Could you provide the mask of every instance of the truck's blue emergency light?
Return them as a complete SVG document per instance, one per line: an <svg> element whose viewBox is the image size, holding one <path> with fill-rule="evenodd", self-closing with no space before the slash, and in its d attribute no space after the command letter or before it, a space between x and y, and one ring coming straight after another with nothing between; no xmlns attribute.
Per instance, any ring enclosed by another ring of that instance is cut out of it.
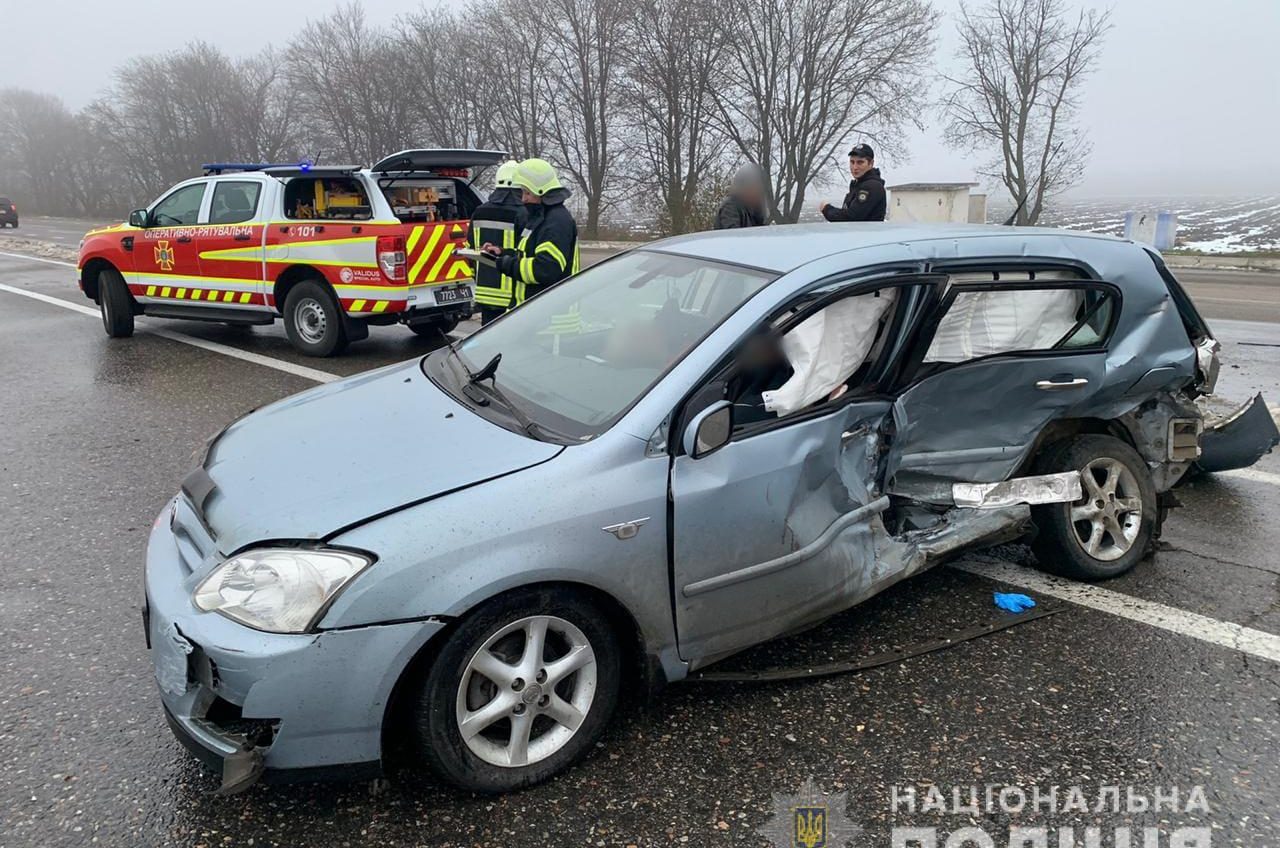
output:
<svg viewBox="0 0 1280 848"><path fill-rule="evenodd" d="M260 171L271 168L300 168L304 173L310 169L314 163L308 160L303 160L299 162L279 163L207 163L200 166L205 176L216 175L231 172L249 172Z"/></svg>

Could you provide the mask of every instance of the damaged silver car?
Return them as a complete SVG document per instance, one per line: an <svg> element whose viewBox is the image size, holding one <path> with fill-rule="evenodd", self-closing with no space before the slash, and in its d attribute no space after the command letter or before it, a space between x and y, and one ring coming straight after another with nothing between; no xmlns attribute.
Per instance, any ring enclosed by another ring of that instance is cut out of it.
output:
<svg viewBox="0 0 1280 848"><path fill-rule="evenodd" d="M1031 537L1043 567L1081 580L1123 574L1150 550L1178 481L1198 464L1209 471L1251 464L1277 442L1277 430L1260 397L1209 429L1197 400L1213 390L1219 345L1159 256L1130 241L1048 229L874 225L778 227L677 237L620 255L560 284L466 339L422 358L319 387L249 414L220 433L151 532L146 571L148 631L165 710L178 737L220 769L227 793L267 777L377 771L392 748L406 748L448 782L482 791L509 791L555 774L594 745L621 692L676 681L721 658L838 613L967 546Z"/></svg>

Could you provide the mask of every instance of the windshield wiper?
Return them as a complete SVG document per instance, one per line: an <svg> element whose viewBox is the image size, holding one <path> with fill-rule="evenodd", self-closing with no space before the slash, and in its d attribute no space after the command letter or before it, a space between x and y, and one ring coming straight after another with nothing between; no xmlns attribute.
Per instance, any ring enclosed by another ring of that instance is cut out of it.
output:
<svg viewBox="0 0 1280 848"><path fill-rule="evenodd" d="M487 379L492 380L502 359L502 354L500 351L481 369L473 373L468 373L468 382L474 384Z"/></svg>
<svg viewBox="0 0 1280 848"><path fill-rule="evenodd" d="M468 372L468 385L478 386L481 381L489 380L489 386L485 389L506 408L510 414L520 425L522 430L528 435L535 438L534 430L541 426L528 417L496 384L495 375L502 358L502 353L497 353L485 366L473 373Z"/></svg>

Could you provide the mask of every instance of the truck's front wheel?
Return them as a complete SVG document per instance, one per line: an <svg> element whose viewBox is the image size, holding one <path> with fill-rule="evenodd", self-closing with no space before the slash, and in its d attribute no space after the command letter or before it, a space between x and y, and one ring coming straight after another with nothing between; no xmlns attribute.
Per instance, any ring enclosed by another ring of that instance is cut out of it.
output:
<svg viewBox="0 0 1280 848"><path fill-rule="evenodd" d="M283 315L286 333L292 345L306 356L326 357L341 352L348 342L343 325L343 315L336 299L326 287L314 280L306 280L299 283L290 290L285 300Z"/></svg>
<svg viewBox="0 0 1280 848"><path fill-rule="evenodd" d="M130 294L122 275L116 269L110 268L100 272L98 279L99 306L105 331L110 338L129 338L134 333L134 318Z"/></svg>

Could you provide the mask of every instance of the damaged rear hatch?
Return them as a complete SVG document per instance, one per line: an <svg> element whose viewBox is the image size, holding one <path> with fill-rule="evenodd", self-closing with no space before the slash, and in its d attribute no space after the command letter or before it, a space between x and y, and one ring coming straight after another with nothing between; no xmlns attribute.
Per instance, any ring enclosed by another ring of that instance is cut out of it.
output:
<svg viewBox="0 0 1280 848"><path fill-rule="evenodd" d="M1280 433L1273 414L1260 393L1224 416L1205 412L1204 429L1200 439L1200 454L1195 465L1205 471L1224 471L1249 467L1280 443ZM1215 389L1220 365L1219 358L1220 345L1187 293L1157 253L1148 249L1148 254L1156 266L1177 309L1185 329L1196 350L1197 389L1206 396L1212 396Z"/></svg>

